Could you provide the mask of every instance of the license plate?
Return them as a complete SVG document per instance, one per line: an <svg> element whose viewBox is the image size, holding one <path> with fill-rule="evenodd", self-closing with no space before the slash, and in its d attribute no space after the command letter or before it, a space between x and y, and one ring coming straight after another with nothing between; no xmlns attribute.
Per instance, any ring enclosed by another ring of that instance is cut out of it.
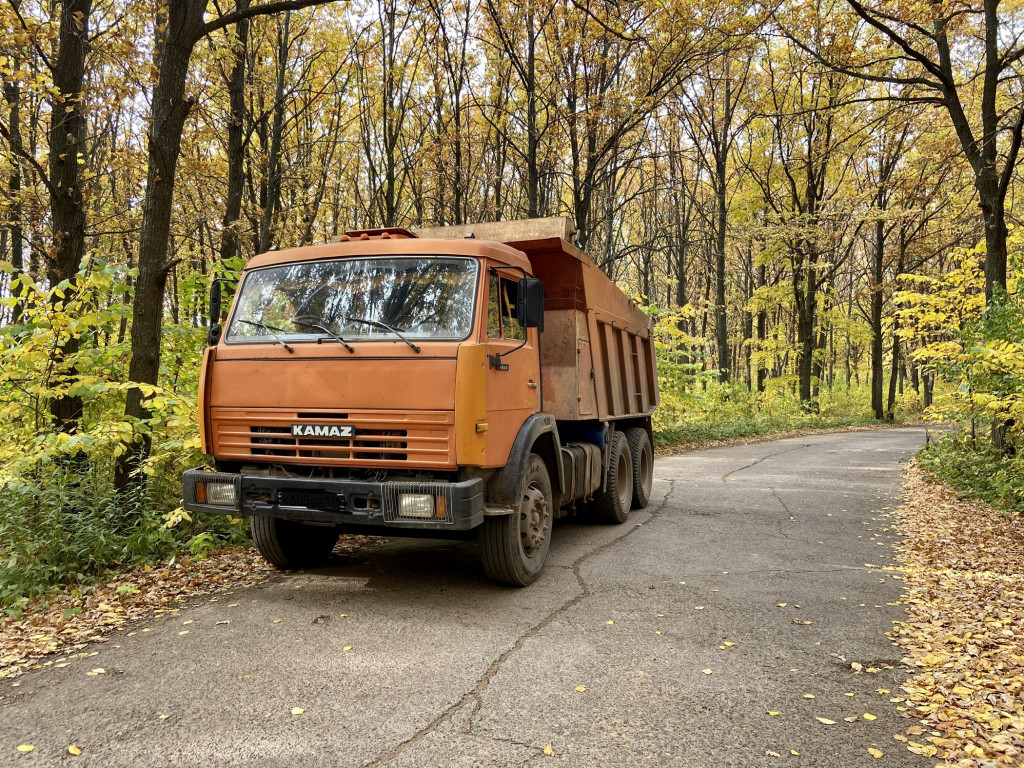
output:
<svg viewBox="0 0 1024 768"><path fill-rule="evenodd" d="M329 512L338 512L344 509L343 498L336 494L327 492L307 491L301 491L282 489L279 493L280 505L290 507L301 507Z"/></svg>

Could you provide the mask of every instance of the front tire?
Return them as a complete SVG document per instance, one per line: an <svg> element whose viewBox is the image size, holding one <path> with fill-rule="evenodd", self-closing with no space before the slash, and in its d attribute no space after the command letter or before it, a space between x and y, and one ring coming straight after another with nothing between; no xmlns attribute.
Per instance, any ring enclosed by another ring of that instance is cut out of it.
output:
<svg viewBox="0 0 1024 768"><path fill-rule="evenodd" d="M611 524L620 524L625 522L629 513L633 496L633 483L634 473L628 441L622 432L615 432L612 439L605 489L594 494L592 509L595 516L600 521Z"/></svg>
<svg viewBox="0 0 1024 768"><path fill-rule="evenodd" d="M634 427L624 430L628 442L633 468L633 480L632 509L643 509L648 505L653 485L653 450L647 430L641 427Z"/></svg>
<svg viewBox="0 0 1024 768"><path fill-rule="evenodd" d="M297 569L321 566L326 562L339 538L340 532L337 527L307 525L294 521L264 516L252 516L251 521L251 532L253 540L262 556L271 564L284 569Z"/></svg>
<svg viewBox="0 0 1024 768"><path fill-rule="evenodd" d="M518 512L512 514L485 518L480 535L483 565L488 577L499 583L515 586L526 586L534 582L541 574L548 554L553 517L551 483L545 463L538 454L530 454Z"/></svg>

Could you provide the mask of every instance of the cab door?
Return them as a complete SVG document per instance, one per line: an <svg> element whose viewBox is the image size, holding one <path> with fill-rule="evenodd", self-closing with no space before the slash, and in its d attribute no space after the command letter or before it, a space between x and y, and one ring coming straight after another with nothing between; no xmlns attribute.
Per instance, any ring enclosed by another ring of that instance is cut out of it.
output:
<svg viewBox="0 0 1024 768"><path fill-rule="evenodd" d="M538 332L536 328L524 329L516 320L516 304L520 274L517 270L504 270L499 267L488 270L488 298L486 340L485 344L488 358L486 380L488 422L487 457L490 465L503 465L507 462L511 447L522 425L529 416L541 410L540 367L538 348Z"/></svg>

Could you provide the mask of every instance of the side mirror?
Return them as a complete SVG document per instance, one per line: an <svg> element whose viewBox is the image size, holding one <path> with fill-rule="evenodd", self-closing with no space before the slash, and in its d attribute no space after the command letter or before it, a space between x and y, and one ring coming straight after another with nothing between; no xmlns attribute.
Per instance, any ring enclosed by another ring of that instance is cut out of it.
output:
<svg viewBox="0 0 1024 768"><path fill-rule="evenodd" d="M544 321L544 299L543 286L540 279L525 277L518 282L517 299L517 320L523 328L537 327L543 333Z"/></svg>
<svg viewBox="0 0 1024 768"><path fill-rule="evenodd" d="M210 325L208 333L208 346L213 346L217 344L220 338L221 332L221 302L222 292L220 279L215 279L212 283L210 288L209 307L209 319Z"/></svg>
<svg viewBox="0 0 1024 768"><path fill-rule="evenodd" d="M221 300L222 296L221 279L218 278L213 281L210 288L209 309L209 317L211 325L219 323L221 319Z"/></svg>

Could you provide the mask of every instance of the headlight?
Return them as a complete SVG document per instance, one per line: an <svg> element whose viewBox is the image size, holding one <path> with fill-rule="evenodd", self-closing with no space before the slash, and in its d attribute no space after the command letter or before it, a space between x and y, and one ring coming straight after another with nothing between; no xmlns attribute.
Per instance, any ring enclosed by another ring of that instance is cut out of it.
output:
<svg viewBox="0 0 1024 768"><path fill-rule="evenodd" d="M432 518L434 515L434 499L432 495L428 494L400 494L399 499L399 517L427 518Z"/></svg>
<svg viewBox="0 0 1024 768"><path fill-rule="evenodd" d="M212 505L237 507L237 497L234 483L206 482L206 489L207 503Z"/></svg>

